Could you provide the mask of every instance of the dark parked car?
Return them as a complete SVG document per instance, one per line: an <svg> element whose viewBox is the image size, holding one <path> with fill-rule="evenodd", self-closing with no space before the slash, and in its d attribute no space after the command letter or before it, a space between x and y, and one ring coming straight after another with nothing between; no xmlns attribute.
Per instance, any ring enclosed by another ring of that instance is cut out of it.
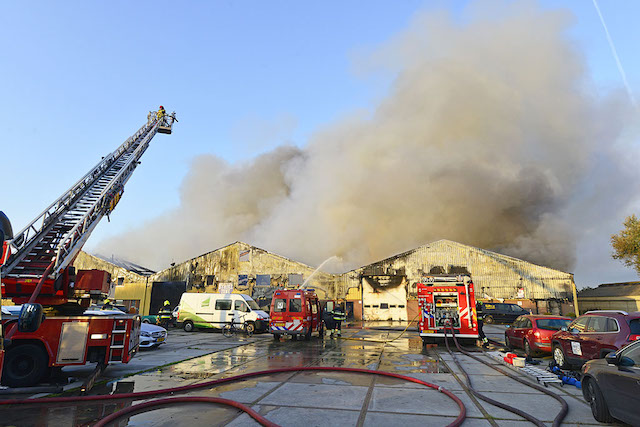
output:
<svg viewBox="0 0 640 427"><path fill-rule="evenodd" d="M640 426L640 340L626 346L615 353L610 353L603 359L586 362L582 369L583 378L582 385L583 396L590 404L593 416L599 422L613 422L613 417L634 426Z"/></svg>
<svg viewBox="0 0 640 427"><path fill-rule="evenodd" d="M590 311L577 318L568 326L567 330L555 333L552 338L553 356L559 367L569 367L573 365L580 366L588 360L602 358L608 353L616 351L630 342L640 339L640 312L629 313L616 310L603 310L601 311Z"/></svg>
<svg viewBox="0 0 640 427"><path fill-rule="evenodd" d="M526 355L531 356L542 352L547 353L551 353L551 338L554 333L566 327L570 324L572 319L567 317L548 315L525 315L517 318L505 331L505 344L510 348L516 347L525 349Z"/></svg>
<svg viewBox="0 0 640 427"><path fill-rule="evenodd" d="M522 315L529 314L531 313L516 304L506 303L480 303L477 308L478 317L482 318L484 323L512 323L515 319Z"/></svg>

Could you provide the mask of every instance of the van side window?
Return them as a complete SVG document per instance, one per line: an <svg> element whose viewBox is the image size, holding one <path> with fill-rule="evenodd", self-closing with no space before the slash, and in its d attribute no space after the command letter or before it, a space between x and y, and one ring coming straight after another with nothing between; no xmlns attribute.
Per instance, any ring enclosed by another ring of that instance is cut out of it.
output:
<svg viewBox="0 0 640 427"><path fill-rule="evenodd" d="M248 312L249 310L246 304L242 301L235 301L234 304L234 309L243 312Z"/></svg>
<svg viewBox="0 0 640 427"><path fill-rule="evenodd" d="M215 305L215 309L218 310L231 310L232 302L232 300L217 300Z"/></svg>
<svg viewBox="0 0 640 427"><path fill-rule="evenodd" d="M311 309L313 314L316 314L318 311L317 302L315 302L311 304Z"/></svg>
<svg viewBox="0 0 640 427"><path fill-rule="evenodd" d="M301 312L302 310L302 306L301 299L299 298L293 298L289 300L289 312L296 313Z"/></svg>
<svg viewBox="0 0 640 427"><path fill-rule="evenodd" d="M274 312L286 312L286 299L276 299L274 303Z"/></svg>

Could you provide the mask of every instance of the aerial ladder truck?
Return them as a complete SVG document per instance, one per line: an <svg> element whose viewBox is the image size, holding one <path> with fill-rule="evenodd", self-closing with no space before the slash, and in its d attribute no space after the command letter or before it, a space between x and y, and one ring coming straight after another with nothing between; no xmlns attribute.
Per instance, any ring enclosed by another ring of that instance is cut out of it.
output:
<svg viewBox="0 0 640 427"><path fill-rule="evenodd" d="M88 362L97 363L96 376L110 363L128 363L138 349L140 317L136 315L98 316L84 315L92 300L104 298L109 291L111 279L108 272L97 270L75 270L72 264L100 220L114 209L123 194L124 188L156 133L171 133L176 113L168 115L152 112L144 125L113 152L103 158L85 175L18 233L13 233L9 219L0 211L1 269L1 297L22 305L18 314L3 310L0 343L0 357L1 385L13 387L31 386L43 380L53 369L71 365L82 365Z"/></svg>

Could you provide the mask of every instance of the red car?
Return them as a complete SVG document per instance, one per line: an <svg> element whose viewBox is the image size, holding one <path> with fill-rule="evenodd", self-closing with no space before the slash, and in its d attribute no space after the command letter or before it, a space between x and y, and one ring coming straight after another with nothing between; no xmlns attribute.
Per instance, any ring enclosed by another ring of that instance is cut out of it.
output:
<svg viewBox="0 0 640 427"><path fill-rule="evenodd" d="M590 311L575 319L565 330L555 333L552 338L553 354L554 359L559 367L581 366L585 362L592 359L603 358L606 354L616 351L631 342L640 339L640 312L629 313L619 310L602 310L598 311Z"/></svg>
<svg viewBox="0 0 640 427"><path fill-rule="evenodd" d="M551 353L551 338L553 334L570 324L572 319L567 317L550 315L524 315L517 318L512 325L508 326L505 332L505 344L510 348L516 347L524 349L526 355L532 356L538 353Z"/></svg>

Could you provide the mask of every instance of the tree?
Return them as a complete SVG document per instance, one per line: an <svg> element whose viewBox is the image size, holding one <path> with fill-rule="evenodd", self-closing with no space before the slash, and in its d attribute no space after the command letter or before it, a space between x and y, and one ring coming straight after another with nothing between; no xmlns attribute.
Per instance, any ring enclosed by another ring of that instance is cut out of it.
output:
<svg viewBox="0 0 640 427"><path fill-rule="evenodd" d="M611 241L614 252L612 256L615 259L619 259L623 261L625 265L634 268L640 276L640 221L634 214L625 219L624 224L623 222L624 227L619 234L611 236Z"/></svg>

